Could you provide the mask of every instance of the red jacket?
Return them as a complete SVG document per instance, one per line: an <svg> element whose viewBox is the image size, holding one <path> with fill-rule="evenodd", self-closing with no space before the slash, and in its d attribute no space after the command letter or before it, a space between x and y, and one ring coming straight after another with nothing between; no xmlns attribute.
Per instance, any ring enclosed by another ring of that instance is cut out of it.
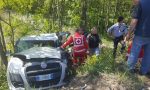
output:
<svg viewBox="0 0 150 90"><path fill-rule="evenodd" d="M86 52L88 48L88 44L85 37L83 36L85 35L82 35L77 32L72 36L70 37L69 38L61 47L64 48L72 43L73 43L73 52L77 53Z"/></svg>

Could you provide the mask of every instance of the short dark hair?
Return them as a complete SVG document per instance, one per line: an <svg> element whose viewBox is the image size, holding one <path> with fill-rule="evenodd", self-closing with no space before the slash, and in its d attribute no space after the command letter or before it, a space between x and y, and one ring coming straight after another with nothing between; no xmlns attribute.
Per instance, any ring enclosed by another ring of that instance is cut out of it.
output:
<svg viewBox="0 0 150 90"><path fill-rule="evenodd" d="M120 22L124 20L124 17L123 16L119 16L118 18L118 22Z"/></svg>
<svg viewBox="0 0 150 90"><path fill-rule="evenodd" d="M79 32L80 30L84 31L86 30L82 27L80 27L76 29L76 32Z"/></svg>
<svg viewBox="0 0 150 90"><path fill-rule="evenodd" d="M78 27L75 31L75 32L79 32L79 31Z"/></svg>

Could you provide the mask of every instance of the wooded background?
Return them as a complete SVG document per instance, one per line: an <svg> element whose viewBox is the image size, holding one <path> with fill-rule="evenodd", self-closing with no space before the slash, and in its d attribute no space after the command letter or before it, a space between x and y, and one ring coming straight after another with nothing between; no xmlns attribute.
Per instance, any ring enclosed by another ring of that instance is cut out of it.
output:
<svg viewBox="0 0 150 90"><path fill-rule="evenodd" d="M98 27L99 34L103 36L104 38L106 35L106 31L108 27L117 21L117 17L120 16L124 16L125 18L125 22L128 24L130 20L130 13L132 5L132 0L0 0L0 53L1 59L5 66L9 62L7 61L6 52L8 50L14 51L14 42L19 38L26 35L45 33L48 33L62 31L72 30L72 28L76 28L77 27L82 26L88 31L94 26Z"/></svg>

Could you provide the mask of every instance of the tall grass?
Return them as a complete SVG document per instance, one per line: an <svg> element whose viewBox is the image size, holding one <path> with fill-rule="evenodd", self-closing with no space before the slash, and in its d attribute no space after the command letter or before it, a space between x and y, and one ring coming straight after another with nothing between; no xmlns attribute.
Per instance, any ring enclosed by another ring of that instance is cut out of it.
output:
<svg viewBox="0 0 150 90"><path fill-rule="evenodd" d="M101 55L99 57L93 56L88 58L85 64L86 65L81 66L78 70L78 72L81 76L81 74L86 74L90 76L94 76L94 77L102 74L111 75L117 78L118 83L119 83L126 87L127 89L128 90L137 90L141 89L144 85L144 83L143 78L139 78L137 74L132 74L128 72L128 70L125 59L125 53L123 54L117 53L117 57L118 58L114 59L112 53L112 48L104 47L106 48L103 48Z"/></svg>
<svg viewBox="0 0 150 90"><path fill-rule="evenodd" d="M98 57L95 56L89 57L88 58L86 61L86 64L84 66L80 67L79 72L83 73L87 73L95 75L95 74L99 74L101 72L112 72L112 69L114 69L114 59L112 57L112 49L108 49L104 48L102 51L101 55ZM108 54L105 54L106 53Z"/></svg>
<svg viewBox="0 0 150 90"><path fill-rule="evenodd" d="M4 66L0 66L0 90L8 90L7 78L6 77L6 68L5 70Z"/></svg>

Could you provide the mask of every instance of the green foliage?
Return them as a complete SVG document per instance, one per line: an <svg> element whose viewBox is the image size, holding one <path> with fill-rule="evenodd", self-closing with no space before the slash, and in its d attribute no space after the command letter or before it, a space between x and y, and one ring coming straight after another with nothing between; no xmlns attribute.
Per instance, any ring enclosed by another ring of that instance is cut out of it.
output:
<svg viewBox="0 0 150 90"><path fill-rule="evenodd" d="M8 86L6 76L6 71L3 67L2 69L2 66L0 66L0 72L1 70L0 77L0 90L8 90Z"/></svg>
<svg viewBox="0 0 150 90"><path fill-rule="evenodd" d="M0 7L4 9L5 10L11 10L15 12L20 13L24 15L29 15L31 14L36 16L34 17L40 16L38 20L41 19L47 19L47 20L49 24L47 24L49 29L60 29L61 26L69 26L67 27L75 26L79 26L80 22L81 22L82 6L81 7L82 1L80 0L7 0L7 2L5 1L6 4L5 5L3 1L1 1ZM127 23L128 21L129 23L131 4L131 0L90 0L86 0L87 2L87 25L87 29L89 29L93 27L93 26L97 26L99 28L99 32L102 34L105 34L105 30L111 25L115 22L118 16L123 15L125 18Z"/></svg>

